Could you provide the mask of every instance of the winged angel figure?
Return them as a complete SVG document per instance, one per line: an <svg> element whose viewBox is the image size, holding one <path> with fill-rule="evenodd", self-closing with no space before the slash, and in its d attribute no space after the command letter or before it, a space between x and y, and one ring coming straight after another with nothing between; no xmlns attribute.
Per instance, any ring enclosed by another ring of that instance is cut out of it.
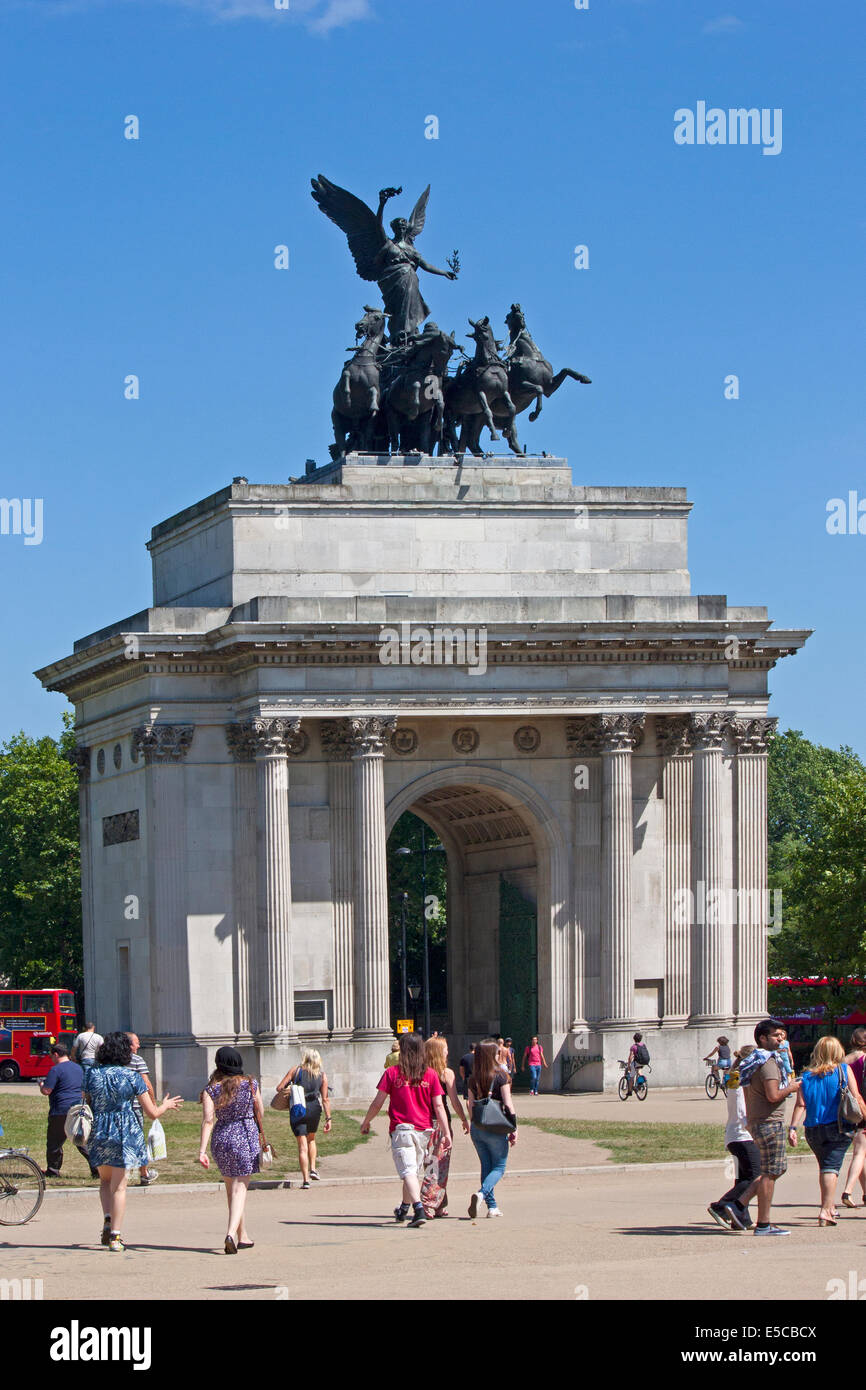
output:
<svg viewBox="0 0 866 1390"><path fill-rule="evenodd" d="M401 188L387 188L380 191L378 208L376 214L359 198L321 176L312 180L312 196L322 211L346 234L359 276L363 279L378 282L389 318L390 340L395 346L406 341L401 335L412 336L431 313L421 294L417 273L418 269L454 280L457 276L454 270L442 270L428 263L415 248L414 241L424 228L430 186L424 191L414 207L410 220L396 218L390 224L394 237L388 236L383 224L383 212L387 201L403 192Z"/></svg>

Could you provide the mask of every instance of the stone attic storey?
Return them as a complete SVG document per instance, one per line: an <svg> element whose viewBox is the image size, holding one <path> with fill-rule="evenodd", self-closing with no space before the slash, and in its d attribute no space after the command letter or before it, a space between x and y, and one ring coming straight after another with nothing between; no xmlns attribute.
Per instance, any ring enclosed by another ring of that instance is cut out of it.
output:
<svg viewBox="0 0 866 1390"><path fill-rule="evenodd" d="M718 1032L750 1029L766 1007L766 799L768 671L803 645L807 631L774 631L763 607L729 607L723 595L691 595L687 559L688 500L680 487L574 487L565 458L469 458L350 455L290 486L236 482L153 528L153 606L76 642L73 653L37 672L43 684L74 701L78 742L87 1008L102 1029L135 1026L159 1085L196 1095L221 1043L236 1043L267 1089L296 1061L298 1039L315 1042L340 1096L367 1094L379 1075L391 1028L386 837L409 809L428 823L448 851L446 1034L455 1057L468 1041L500 1028L521 1043L537 1030L552 1063L547 1086L598 1090L616 1083L632 1030L643 1029L655 1060L654 1085L696 1084Z"/></svg>

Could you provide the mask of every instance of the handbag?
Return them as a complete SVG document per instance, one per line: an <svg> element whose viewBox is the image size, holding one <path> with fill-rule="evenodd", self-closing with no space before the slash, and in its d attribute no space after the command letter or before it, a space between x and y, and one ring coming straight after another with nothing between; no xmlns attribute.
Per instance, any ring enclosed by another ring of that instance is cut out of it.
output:
<svg viewBox="0 0 866 1390"><path fill-rule="evenodd" d="M276 1111L283 1112L289 1110L291 1102L289 1089L281 1091L277 1091L270 1103L270 1108Z"/></svg>
<svg viewBox="0 0 866 1390"><path fill-rule="evenodd" d="M290 1122L297 1123L304 1119L306 1115L306 1100L304 1088L294 1082L289 1088L289 1102ZM299 1073L302 1068L295 1068L295 1078Z"/></svg>
<svg viewBox="0 0 866 1390"><path fill-rule="evenodd" d="M846 1070L844 1064L840 1064L840 1086L837 1116L837 1125L839 1132L843 1133L859 1126L864 1119L858 1101L848 1086Z"/></svg>
<svg viewBox="0 0 866 1390"><path fill-rule="evenodd" d="M482 1099L474 1102L472 1109L472 1123L478 1128L489 1134L502 1135L508 1135L516 1131L516 1123L509 1118L499 1101L493 1098L492 1092L495 1079L495 1074L488 1095Z"/></svg>
<svg viewBox="0 0 866 1390"><path fill-rule="evenodd" d="M78 1103L70 1108L65 1117L64 1130L66 1136L73 1144L86 1148L90 1139L93 1121L93 1113L89 1105L85 1103Z"/></svg>
<svg viewBox="0 0 866 1390"><path fill-rule="evenodd" d="M260 1169L270 1168L273 1164L276 1156L275 1150L266 1139L263 1129L255 1110L255 1094L252 1080L250 1082L252 1109L252 1117L256 1124L259 1133L260 1145Z"/></svg>

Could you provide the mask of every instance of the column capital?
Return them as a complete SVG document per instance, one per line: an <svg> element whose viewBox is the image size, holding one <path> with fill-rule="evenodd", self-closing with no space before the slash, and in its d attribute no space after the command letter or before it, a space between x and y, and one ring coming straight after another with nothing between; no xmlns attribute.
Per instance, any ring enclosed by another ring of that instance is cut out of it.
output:
<svg viewBox="0 0 866 1390"><path fill-rule="evenodd" d="M347 721L349 726L347 737L351 748L351 757L367 755L383 755L386 741L397 726L397 716L373 716L369 717L352 718Z"/></svg>
<svg viewBox="0 0 866 1390"><path fill-rule="evenodd" d="M731 722L731 715L725 711L702 712L691 712L689 718L695 748L700 751L709 751L720 750L723 746L725 737Z"/></svg>
<svg viewBox="0 0 866 1390"><path fill-rule="evenodd" d="M694 745L694 732L689 714L688 715L659 716L656 721L656 741L658 752L665 758L690 753Z"/></svg>
<svg viewBox="0 0 866 1390"><path fill-rule="evenodd" d="M92 749L88 745L76 744L64 754L65 759L69 762L70 766L76 770L80 784L90 781Z"/></svg>
<svg viewBox="0 0 866 1390"><path fill-rule="evenodd" d="M599 716L600 721L603 753L626 751L634 751L640 744L643 738L645 721L645 713L633 714L603 714Z"/></svg>
<svg viewBox="0 0 866 1390"><path fill-rule="evenodd" d="M753 719L735 718L730 721L730 732L739 754L748 753L763 754L767 753L770 741L774 737L778 719L774 717L763 717Z"/></svg>
<svg viewBox="0 0 866 1390"><path fill-rule="evenodd" d="M143 753L145 764L162 763L175 763L183 761L192 743L196 726L152 723L145 726L141 726L133 731L133 751Z"/></svg>
<svg viewBox="0 0 866 1390"><path fill-rule="evenodd" d="M309 736L301 729L301 717L256 715L247 720L225 726L227 744L232 757L239 761L249 761L258 756L297 756L305 752L309 745Z"/></svg>

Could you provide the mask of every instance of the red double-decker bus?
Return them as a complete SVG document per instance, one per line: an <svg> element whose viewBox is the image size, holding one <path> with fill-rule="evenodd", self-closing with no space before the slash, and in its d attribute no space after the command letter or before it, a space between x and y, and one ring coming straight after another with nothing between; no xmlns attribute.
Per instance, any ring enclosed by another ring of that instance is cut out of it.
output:
<svg viewBox="0 0 866 1390"><path fill-rule="evenodd" d="M830 978L826 976L808 977L770 977L767 982L770 1012L786 1025L796 1070L800 1070L805 1066L817 1040L833 1029L847 1046L848 1035L854 1027L866 1025L866 982L858 977ZM849 996L853 993L862 995L853 1008L846 1005L844 1013L832 1015L826 1003L820 1002L812 1005L807 1002L811 991L828 991L838 993L845 990ZM792 996L799 1000L794 1006L787 1000Z"/></svg>
<svg viewBox="0 0 866 1390"><path fill-rule="evenodd" d="M76 1013L74 993L61 989L26 990L2 988L0 992L0 1081L44 1077L53 1063L49 1050L54 1041L64 1042L70 1049L76 1033Z"/></svg>

